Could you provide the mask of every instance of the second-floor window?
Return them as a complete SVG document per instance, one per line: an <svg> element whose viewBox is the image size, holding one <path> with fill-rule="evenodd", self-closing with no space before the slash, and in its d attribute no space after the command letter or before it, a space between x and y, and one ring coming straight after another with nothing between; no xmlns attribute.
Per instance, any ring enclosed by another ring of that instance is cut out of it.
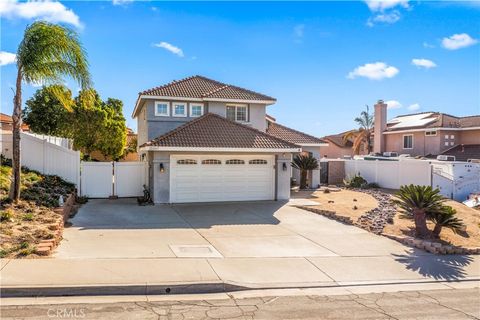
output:
<svg viewBox="0 0 480 320"><path fill-rule="evenodd" d="M247 106L243 105L227 105L226 108L226 115L227 119L235 121L243 122L247 122Z"/></svg>
<svg viewBox="0 0 480 320"><path fill-rule="evenodd" d="M182 117L186 117L187 114L185 113L187 112L186 107L186 103L182 103L174 102L173 105L173 116Z"/></svg>
<svg viewBox="0 0 480 320"><path fill-rule="evenodd" d="M156 102L155 105L155 115L158 116L169 116L169 103L165 102Z"/></svg>
<svg viewBox="0 0 480 320"><path fill-rule="evenodd" d="M193 103L191 103L190 106L190 116L193 117L198 117L203 115L203 111L204 107L203 104Z"/></svg>

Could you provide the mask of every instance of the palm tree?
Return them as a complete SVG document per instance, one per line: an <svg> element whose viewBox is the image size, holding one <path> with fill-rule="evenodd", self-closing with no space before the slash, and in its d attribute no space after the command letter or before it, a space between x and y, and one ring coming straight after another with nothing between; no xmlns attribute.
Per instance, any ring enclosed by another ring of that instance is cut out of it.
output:
<svg viewBox="0 0 480 320"><path fill-rule="evenodd" d="M83 89L89 88L91 83L86 54L75 32L65 27L40 21L32 24L26 28L23 39L19 45L16 57L17 61L17 69L16 88L14 97L13 126L13 144L12 148L13 158L12 164L13 178L11 184L9 196L11 200L18 201L20 194L20 135L22 120L22 81L26 83L61 84L63 76L71 77L80 84ZM68 110L70 106L60 91L53 91Z"/></svg>
<svg viewBox="0 0 480 320"><path fill-rule="evenodd" d="M423 238L427 238L429 235L429 231L426 223L427 217L427 213L439 211L442 206L442 204L445 200L440 194L440 189L434 189L430 186L423 186L410 184L412 185L407 185L401 186L399 191L396 195L397 199L393 200L400 208L404 210L404 217L413 218L415 223L415 229L416 237Z"/></svg>
<svg viewBox="0 0 480 320"><path fill-rule="evenodd" d="M438 238L441 232L443 227L451 229L455 233L457 233L463 229L464 227L463 221L455 216L457 212L455 209L450 206L442 206L440 209L433 212L427 212L427 218L436 224L432 232L434 237Z"/></svg>
<svg viewBox="0 0 480 320"><path fill-rule="evenodd" d="M300 180L300 188L303 189L307 188L307 174L309 170L315 170L319 168L319 165L317 159L315 158L310 154L306 155L297 155L293 160L291 164L294 168L298 169L301 173Z"/></svg>
<svg viewBox="0 0 480 320"><path fill-rule="evenodd" d="M352 139L353 141L353 150L355 154L359 154L362 146L366 146L368 154L373 150L372 139L371 135L374 123L373 115L369 113L369 107L370 106L366 105L366 111L362 111L360 117L357 117L353 120L359 125L359 129L348 132L343 137L345 141Z"/></svg>

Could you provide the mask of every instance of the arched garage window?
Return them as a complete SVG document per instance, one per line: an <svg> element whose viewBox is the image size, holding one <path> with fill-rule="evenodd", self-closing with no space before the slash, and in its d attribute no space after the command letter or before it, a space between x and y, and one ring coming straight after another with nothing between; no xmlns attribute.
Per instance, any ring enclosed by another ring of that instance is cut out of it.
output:
<svg viewBox="0 0 480 320"><path fill-rule="evenodd" d="M207 165L220 165L221 163L221 161L216 159L205 159L204 161L203 159L201 163Z"/></svg>
<svg viewBox="0 0 480 320"><path fill-rule="evenodd" d="M177 164L182 165L193 165L197 164L197 161L193 159L179 159L181 160L177 160Z"/></svg>
<svg viewBox="0 0 480 320"><path fill-rule="evenodd" d="M226 163L228 165L240 165L245 164L245 161L240 159L229 159L231 160L227 160Z"/></svg>
<svg viewBox="0 0 480 320"><path fill-rule="evenodd" d="M265 165L267 164L267 160L261 159L253 159L249 161L249 164L258 165Z"/></svg>

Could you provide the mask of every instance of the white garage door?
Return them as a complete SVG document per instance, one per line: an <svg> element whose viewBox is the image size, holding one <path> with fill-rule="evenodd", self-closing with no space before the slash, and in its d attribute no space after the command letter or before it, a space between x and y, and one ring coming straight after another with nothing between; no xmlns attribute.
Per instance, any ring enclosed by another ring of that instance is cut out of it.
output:
<svg viewBox="0 0 480 320"><path fill-rule="evenodd" d="M262 200L274 200L274 156L266 155L250 156L240 155L172 155L170 161L171 168L170 177L170 201L175 203L196 202L233 201Z"/></svg>

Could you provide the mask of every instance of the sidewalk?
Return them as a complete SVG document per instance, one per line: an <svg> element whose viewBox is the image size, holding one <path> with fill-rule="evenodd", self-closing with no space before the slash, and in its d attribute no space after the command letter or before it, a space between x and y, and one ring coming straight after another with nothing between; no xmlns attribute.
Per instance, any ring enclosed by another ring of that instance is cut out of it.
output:
<svg viewBox="0 0 480 320"><path fill-rule="evenodd" d="M364 285L415 283L427 283L445 281L453 281L480 280L480 256L458 256L408 255L402 256L341 257L281 258L212 258L208 259L188 258L134 259L23 259L1 260L1 278L2 296L71 295L82 295L192 293L206 293L253 289L328 287Z"/></svg>

